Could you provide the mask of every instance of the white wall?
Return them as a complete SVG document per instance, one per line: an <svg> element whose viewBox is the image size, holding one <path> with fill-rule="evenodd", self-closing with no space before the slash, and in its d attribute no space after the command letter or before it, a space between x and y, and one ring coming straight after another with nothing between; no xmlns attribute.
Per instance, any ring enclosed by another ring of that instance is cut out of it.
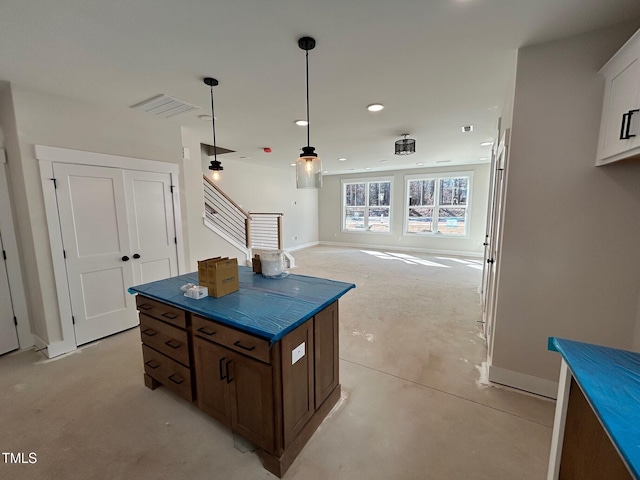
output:
<svg viewBox="0 0 640 480"><path fill-rule="evenodd" d="M631 348L638 311L640 282L640 162L594 167L604 82L597 72L640 25L636 22L541 45L521 49L518 55L502 251L490 379L508 383L516 387L552 396L559 371L560 356L547 351L547 337L555 336L623 348Z"/></svg>
<svg viewBox="0 0 640 480"><path fill-rule="evenodd" d="M244 162L224 156L220 156L224 169L221 173L221 178L216 184L232 199L248 212L260 212L283 213L283 246L287 251L318 243L318 191L313 189L307 190L296 188L294 169L276 168ZM203 225L202 213L204 209L202 187L202 178L203 172L211 178L211 172L208 168L211 158L200 154L200 138L190 130L183 128L183 145L189 149L190 160L185 160L185 178L191 178L192 188L185 193L185 205L187 209L189 236L189 245L192 269L197 269L197 260L214 256L225 256L241 258L244 254L224 241Z"/></svg>
<svg viewBox="0 0 640 480"><path fill-rule="evenodd" d="M440 253L467 255L482 255L485 232L490 168L489 164L443 168L416 169L345 175L332 175L323 177L324 186L319 194L319 219L320 239L321 243L406 249ZM436 174L448 172L473 172L473 183L471 187L470 204L469 236L463 238L447 237L431 235L404 235L405 176L417 174ZM384 178L382 177L392 177L392 193L391 234L384 234L342 232L341 183L343 179Z"/></svg>
<svg viewBox="0 0 640 480"><path fill-rule="evenodd" d="M181 159L180 152L181 141L179 127L166 121L153 118L127 108L105 108L41 92L20 86L12 85L2 90L0 97L0 106L14 111L1 117L8 157L8 171L12 189L18 239L20 244L22 263L30 309L32 332L48 344L61 340L61 322L59 318L52 264L38 163L34 154L34 145L37 144L178 163ZM6 135L12 131L18 132L16 136Z"/></svg>

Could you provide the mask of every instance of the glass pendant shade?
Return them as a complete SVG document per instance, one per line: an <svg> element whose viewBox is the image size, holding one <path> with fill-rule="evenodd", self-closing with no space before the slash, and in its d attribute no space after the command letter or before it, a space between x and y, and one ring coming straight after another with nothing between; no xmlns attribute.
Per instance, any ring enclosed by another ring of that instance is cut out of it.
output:
<svg viewBox="0 0 640 480"><path fill-rule="evenodd" d="M322 188L322 161L313 151L314 147L303 147L303 153L296 160L296 184L298 189L312 188Z"/></svg>

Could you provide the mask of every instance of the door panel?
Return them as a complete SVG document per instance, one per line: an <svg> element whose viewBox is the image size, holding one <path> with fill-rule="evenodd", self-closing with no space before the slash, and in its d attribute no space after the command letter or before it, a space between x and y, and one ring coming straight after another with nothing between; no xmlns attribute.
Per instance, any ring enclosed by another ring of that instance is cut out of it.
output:
<svg viewBox="0 0 640 480"><path fill-rule="evenodd" d="M14 316L6 266L4 259L0 258L0 355L19 348L19 344L18 340L16 327L14 321ZM0 249L4 251L1 235L0 236Z"/></svg>
<svg viewBox="0 0 640 480"><path fill-rule="evenodd" d="M134 171L124 171L126 195L129 212L129 225L132 253L140 255L140 258L133 258L134 280L136 284L147 283L177 275L177 260L175 226L171 188L171 179L169 174L154 173Z"/></svg>
<svg viewBox="0 0 640 480"><path fill-rule="evenodd" d="M132 262L124 260L131 255L124 190L123 171L115 169L100 167L64 164L54 164L54 173L58 186L56 191L63 242L66 255L66 262L71 304L75 322L74 326L77 346L138 325L134 297L127 294L127 289L134 284Z"/></svg>

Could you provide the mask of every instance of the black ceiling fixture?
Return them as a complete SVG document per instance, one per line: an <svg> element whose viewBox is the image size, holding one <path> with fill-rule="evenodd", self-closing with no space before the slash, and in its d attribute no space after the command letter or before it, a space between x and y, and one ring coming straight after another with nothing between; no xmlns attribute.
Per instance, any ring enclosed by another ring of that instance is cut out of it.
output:
<svg viewBox="0 0 640 480"><path fill-rule="evenodd" d="M415 153L415 139L411 139L407 138L409 134L401 134L406 138L395 141L395 155L409 155Z"/></svg>
<svg viewBox="0 0 640 480"><path fill-rule="evenodd" d="M302 153L296 161L296 180L297 188L322 188L322 163L316 152L314 147L310 146L309 97L309 61L308 63L309 50L315 48L316 42L314 38L306 36L298 39L298 47L306 51L306 83L307 135L307 146L302 147Z"/></svg>
<svg viewBox="0 0 640 480"><path fill-rule="evenodd" d="M217 79L209 77L204 78L204 83L210 87L211 95L211 110L212 122L213 144L213 153L214 159L210 163L209 169L213 171L213 180L219 180L220 176L219 172L223 170L223 167L220 161L217 160L217 149L216 142L215 123L214 102L213 87L218 85L219 83Z"/></svg>

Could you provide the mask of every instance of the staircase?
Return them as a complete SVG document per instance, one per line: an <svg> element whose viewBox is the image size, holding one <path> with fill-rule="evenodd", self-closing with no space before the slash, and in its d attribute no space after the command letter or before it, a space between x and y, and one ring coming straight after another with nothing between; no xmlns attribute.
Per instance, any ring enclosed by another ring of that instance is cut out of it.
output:
<svg viewBox="0 0 640 480"><path fill-rule="evenodd" d="M282 250L282 223L283 213L263 212L248 212L243 209L228 196L206 176L203 174L204 200L204 208L203 221L206 226L225 240L245 254L247 264L250 264L252 256L263 251ZM295 265L295 260L288 252L284 252L287 262L287 267L292 269Z"/></svg>

